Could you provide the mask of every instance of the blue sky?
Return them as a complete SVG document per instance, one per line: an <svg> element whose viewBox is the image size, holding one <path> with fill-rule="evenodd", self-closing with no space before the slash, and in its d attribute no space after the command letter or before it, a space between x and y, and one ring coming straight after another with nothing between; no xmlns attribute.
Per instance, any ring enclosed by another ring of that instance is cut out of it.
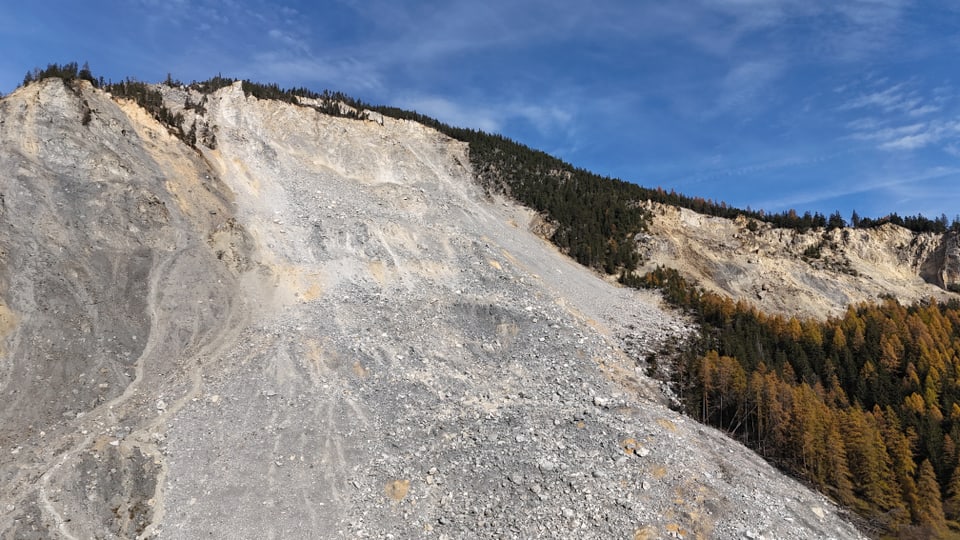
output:
<svg viewBox="0 0 960 540"><path fill-rule="evenodd" d="M40 0L0 3L0 93L12 91L27 70L50 62L89 61L94 73L116 81L128 76L147 81L162 81L168 72L182 81L201 80L216 74L292 86L343 91L365 101L413 109L452 124L498 132L598 173L755 209L858 213L865 216L960 213L960 3L895 0L820 1L810 0L567 1L471 0L268 2L256 0L171 0L89 1Z"/></svg>

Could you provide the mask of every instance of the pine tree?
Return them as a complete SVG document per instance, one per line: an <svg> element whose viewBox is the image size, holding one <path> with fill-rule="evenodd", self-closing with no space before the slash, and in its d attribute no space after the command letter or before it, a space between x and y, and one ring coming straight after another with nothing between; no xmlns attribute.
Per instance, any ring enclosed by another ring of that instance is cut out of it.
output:
<svg viewBox="0 0 960 540"><path fill-rule="evenodd" d="M909 440L902 430L896 414L892 408L888 407L885 411L881 411L879 406L875 406L872 414L877 422L890 458L897 485L899 485L902 501L914 514L920 500L917 486L914 478L916 467Z"/></svg>
<svg viewBox="0 0 960 540"><path fill-rule="evenodd" d="M830 217L827 223L827 228L832 230L845 227L846 223L843 218L839 211L835 211Z"/></svg>
<svg viewBox="0 0 960 540"><path fill-rule="evenodd" d="M889 514L896 523L907 520L906 509L898 489L897 480L893 470L893 462L884 443L882 435L872 414L863 412L860 408L854 406L843 415L843 430L846 440L846 449L850 471L854 479L854 490L857 496L864 500L874 512Z"/></svg>
<svg viewBox="0 0 960 540"><path fill-rule="evenodd" d="M835 415L831 415L825 436L824 446L826 462L825 464L826 482L835 492L836 499L843 504L849 506L854 503L852 475L849 469L847 456L842 436L839 429L839 423Z"/></svg>
<svg viewBox="0 0 960 540"><path fill-rule="evenodd" d="M960 466L954 469L947 487L946 494L947 496L943 503L943 508L945 516L952 520L956 520L960 519Z"/></svg>
<svg viewBox="0 0 960 540"><path fill-rule="evenodd" d="M929 528L934 534L941 535L946 531L946 525L944 511L939 487L933 467L928 460L924 460L920 467L917 479L917 485L919 493L919 503L914 517L915 521Z"/></svg>
<svg viewBox="0 0 960 540"><path fill-rule="evenodd" d="M95 86L97 86L97 81L94 77L89 66L88 62L84 62L84 63L78 72L77 78L91 82Z"/></svg>

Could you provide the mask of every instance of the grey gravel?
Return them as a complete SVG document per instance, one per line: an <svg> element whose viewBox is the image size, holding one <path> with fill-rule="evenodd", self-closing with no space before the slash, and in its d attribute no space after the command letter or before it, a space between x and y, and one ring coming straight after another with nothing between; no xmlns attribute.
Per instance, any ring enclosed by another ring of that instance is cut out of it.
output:
<svg viewBox="0 0 960 540"><path fill-rule="evenodd" d="M0 379L0 520L1 538L744 538L859 538L830 501L787 478L732 440L669 409L673 398L648 372L648 363L691 332L688 321L662 308L656 295L617 287L566 258L528 229L537 216L509 201L487 196L474 184L466 147L416 123L382 118L370 122L331 118L306 107L246 98L236 85L207 98L203 116L182 108L188 91L164 88L167 106L216 138L216 148L190 149L132 104L119 104L85 83L74 90L49 79L0 99L0 229L3 350Z"/></svg>

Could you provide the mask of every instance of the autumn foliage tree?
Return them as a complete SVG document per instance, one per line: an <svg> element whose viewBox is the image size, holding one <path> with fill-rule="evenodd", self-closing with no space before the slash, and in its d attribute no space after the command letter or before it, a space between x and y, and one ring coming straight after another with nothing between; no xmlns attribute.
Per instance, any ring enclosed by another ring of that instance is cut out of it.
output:
<svg viewBox="0 0 960 540"><path fill-rule="evenodd" d="M822 321L765 314L744 303L701 290L670 269L660 269L638 280L639 285L660 288L668 299L692 312L702 325L701 339L693 341L678 361L676 382L691 416L727 431L779 466L812 483L839 502L857 511L883 533L908 537L943 537L960 528L960 472L957 442L960 438L960 303L941 304L933 301L906 307L890 299L876 305L853 306L842 316Z"/></svg>

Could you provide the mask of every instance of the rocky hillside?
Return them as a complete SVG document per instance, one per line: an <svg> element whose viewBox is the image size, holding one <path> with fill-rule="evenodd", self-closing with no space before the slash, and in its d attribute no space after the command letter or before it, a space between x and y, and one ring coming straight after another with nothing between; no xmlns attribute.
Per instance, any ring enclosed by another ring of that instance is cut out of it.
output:
<svg viewBox="0 0 960 540"><path fill-rule="evenodd" d="M644 377L642 364L622 351L644 357L687 335L687 324L647 293L616 287L567 259L526 228L535 216L507 200L489 198L475 184L465 146L416 123L376 117L374 121L330 117L310 107L245 97L238 84L205 96L164 87L165 106L205 134L192 149L132 102L116 99L84 82L45 78L0 99L0 400L0 538L707 538L855 538L859 535L826 499L785 477L735 442L668 409L656 383ZM187 98L204 108L186 110Z"/></svg>
<svg viewBox="0 0 960 540"><path fill-rule="evenodd" d="M918 233L890 224L868 229L799 230L775 228L769 224L742 217L735 220L706 216L678 207L649 203L652 217L648 233L637 236L638 250L644 262L638 270L640 274L660 266L677 269L706 288L753 304L767 312L823 318L843 313L850 304L873 302L889 295L905 303L929 299L957 298L956 294L946 290L960 283L960 244L956 231L944 234Z"/></svg>

